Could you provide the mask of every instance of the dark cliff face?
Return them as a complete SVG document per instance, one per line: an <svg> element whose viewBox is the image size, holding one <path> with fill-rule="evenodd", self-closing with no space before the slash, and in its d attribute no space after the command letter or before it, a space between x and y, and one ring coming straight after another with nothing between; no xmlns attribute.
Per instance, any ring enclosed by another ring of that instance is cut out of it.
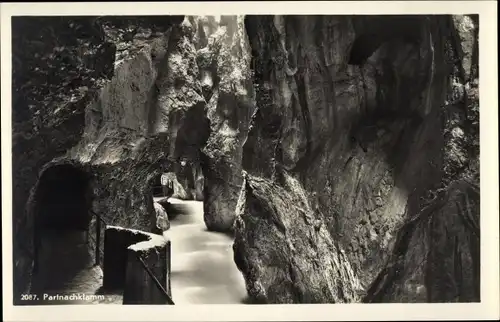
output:
<svg viewBox="0 0 500 322"><path fill-rule="evenodd" d="M478 270L450 268L451 263L463 267L477 266L477 239L470 227L455 219L453 207L466 207L457 199L458 195L475 196L474 187L462 180L472 172L454 164L458 153L468 161L478 157L460 149L473 146L473 142L460 142L452 133L467 137L463 126L450 130L449 94L473 81L453 78L453 65L446 50L465 43L458 38L450 39L458 23L456 19L466 19L469 27L461 33L469 43L470 56L474 56L474 24L468 17L452 19L448 16L379 17L306 16L246 16L245 23L253 56L257 107L243 151L243 169L247 174L238 205L234 250L236 263L245 277L249 294L258 301L269 303L380 301L454 301L456 292L461 299L478 300L477 285L472 282L477 276ZM445 282L444 272L457 271L447 291L434 292ZM478 207L468 204L469 216L476 216L471 222L478 224ZM442 257L443 251L458 248L455 260ZM444 237L443 227L449 224L451 237ZM460 110L472 110L472 106L460 106ZM313 259L326 257L330 260L317 262Z"/></svg>

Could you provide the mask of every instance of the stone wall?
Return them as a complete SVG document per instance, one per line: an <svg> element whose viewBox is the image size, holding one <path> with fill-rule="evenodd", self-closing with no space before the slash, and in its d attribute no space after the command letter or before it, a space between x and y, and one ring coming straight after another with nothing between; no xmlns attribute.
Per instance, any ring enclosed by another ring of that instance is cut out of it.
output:
<svg viewBox="0 0 500 322"><path fill-rule="evenodd" d="M168 299L162 291L155 283L144 267L141 261L147 266L164 289L171 297L170 276L170 241L163 236L115 226L107 226L105 232L103 289L108 290L123 290L123 304L168 304Z"/></svg>

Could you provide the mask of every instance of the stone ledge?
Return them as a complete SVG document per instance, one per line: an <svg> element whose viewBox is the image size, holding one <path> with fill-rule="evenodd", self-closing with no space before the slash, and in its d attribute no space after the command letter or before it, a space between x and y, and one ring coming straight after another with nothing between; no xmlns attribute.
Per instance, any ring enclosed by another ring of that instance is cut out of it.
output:
<svg viewBox="0 0 500 322"><path fill-rule="evenodd" d="M170 283L170 240L166 237L138 230L125 228L117 226L107 226L105 232L103 289L123 289L124 293L123 304L167 304L167 300L163 292L159 289L140 262L139 257L142 259L168 293L171 294Z"/></svg>

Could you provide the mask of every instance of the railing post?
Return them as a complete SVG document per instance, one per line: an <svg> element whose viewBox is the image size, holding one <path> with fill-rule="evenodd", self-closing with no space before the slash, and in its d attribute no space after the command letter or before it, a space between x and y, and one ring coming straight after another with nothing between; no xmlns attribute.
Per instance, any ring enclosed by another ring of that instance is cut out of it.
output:
<svg viewBox="0 0 500 322"><path fill-rule="evenodd" d="M166 276L165 281L166 279L166 290L168 294L169 297L172 298L171 283L171 242L169 239L166 246L167 254L167 259Z"/></svg>
<svg viewBox="0 0 500 322"><path fill-rule="evenodd" d="M95 262L96 266L100 264L100 251L99 253L100 245L100 241L101 223L101 219L96 216L95 215L96 221L96 236L95 255Z"/></svg>

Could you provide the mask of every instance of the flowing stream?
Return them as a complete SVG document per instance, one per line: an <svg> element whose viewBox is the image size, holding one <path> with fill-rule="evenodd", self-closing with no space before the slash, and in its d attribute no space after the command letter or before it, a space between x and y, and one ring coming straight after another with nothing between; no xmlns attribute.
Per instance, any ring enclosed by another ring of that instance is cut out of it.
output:
<svg viewBox="0 0 500 322"><path fill-rule="evenodd" d="M163 234L170 239L172 247L171 261L172 265L171 272L171 281L172 297L176 305L181 304L243 304L246 300L246 293L244 279L233 261L232 238L226 234L207 231L203 218L203 203L198 201L183 201L172 198L168 200L177 208L183 210L170 221L171 227Z"/></svg>

